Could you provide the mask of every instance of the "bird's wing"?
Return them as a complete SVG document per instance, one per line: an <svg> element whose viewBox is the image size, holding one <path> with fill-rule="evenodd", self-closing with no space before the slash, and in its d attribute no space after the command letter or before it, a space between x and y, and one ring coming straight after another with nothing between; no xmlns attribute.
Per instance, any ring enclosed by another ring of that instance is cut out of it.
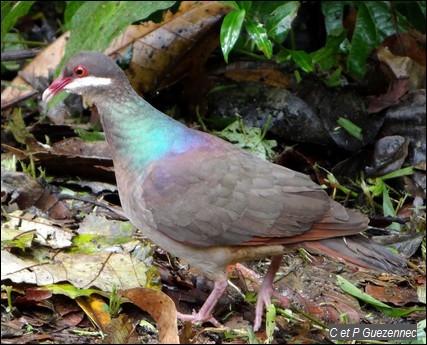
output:
<svg viewBox="0 0 427 345"><path fill-rule="evenodd" d="M201 147L182 154L176 155L152 164L148 170L142 186L142 197L146 207L150 212L158 230L176 241L197 246L236 245L254 245L269 242L287 243L286 239L297 239L293 242L308 239L326 238L325 231L334 230L334 223L346 223L349 217L344 208L329 199L327 193L309 179L306 175L266 162L239 149L215 150ZM336 227L341 236L346 234L341 225ZM320 224L318 232L312 224Z"/></svg>

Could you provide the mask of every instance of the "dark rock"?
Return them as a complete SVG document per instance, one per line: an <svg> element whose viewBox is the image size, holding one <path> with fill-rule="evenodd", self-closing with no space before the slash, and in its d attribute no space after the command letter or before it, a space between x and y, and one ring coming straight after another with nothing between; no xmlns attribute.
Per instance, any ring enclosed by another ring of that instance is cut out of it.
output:
<svg viewBox="0 0 427 345"><path fill-rule="evenodd" d="M401 168L408 154L409 140L405 140L405 138L398 135L390 136L382 138L376 142L375 147L374 153L372 159L372 167L366 167L366 171L369 176L381 176Z"/></svg>
<svg viewBox="0 0 427 345"><path fill-rule="evenodd" d="M409 165L417 165L426 160L426 96L425 89L421 89L413 92L403 97L399 103L389 108L386 113L386 118L383 126L381 130L382 134L387 136L392 135L399 135L404 137L410 141L407 163Z"/></svg>
<svg viewBox="0 0 427 345"><path fill-rule="evenodd" d="M229 118L233 118L238 114L242 116L246 125L253 127L265 128L269 115L271 116L271 120L268 132L277 138L302 142L321 144L333 143L317 115L309 105L299 98L287 90L255 83L241 83L236 85L235 88L229 88L212 93L208 97L209 105L211 114Z"/></svg>

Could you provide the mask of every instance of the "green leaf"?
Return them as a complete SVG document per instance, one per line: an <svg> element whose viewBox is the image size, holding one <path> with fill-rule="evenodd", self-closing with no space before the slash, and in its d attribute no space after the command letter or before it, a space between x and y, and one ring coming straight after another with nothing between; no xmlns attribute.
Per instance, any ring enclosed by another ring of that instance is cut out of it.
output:
<svg viewBox="0 0 427 345"><path fill-rule="evenodd" d="M346 118L340 117L337 121L339 125L343 127L346 131L359 140L363 141L363 137L361 128Z"/></svg>
<svg viewBox="0 0 427 345"><path fill-rule="evenodd" d="M71 27L71 22L74 15L77 11L85 2L86 1L67 1L66 4L66 8L64 14L64 21L66 29L70 29Z"/></svg>
<svg viewBox="0 0 427 345"><path fill-rule="evenodd" d="M412 27L412 22L408 20L405 14L412 13L422 14L422 9L413 2L404 2L398 7L395 2L377 1L324 1L322 4L322 11L325 18L325 25L328 35L338 29L343 29L344 6L353 6L357 8L357 17L351 42L347 63L349 72L359 77L364 76L366 69L366 61L368 57L372 52L383 40L386 37L396 33L396 28L398 32L406 31ZM417 21L424 29L425 25L425 16L417 15ZM345 50L343 43L340 48ZM390 6L394 6L394 12ZM399 13L396 9L404 12Z"/></svg>
<svg viewBox="0 0 427 345"><path fill-rule="evenodd" d="M91 142L96 141L103 141L105 140L105 136L104 132L93 131L89 131L81 128L75 128L74 131L77 135L85 141Z"/></svg>
<svg viewBox="0 0 427 345"><path fill-rule="evenodd" d="M248 325L246 329L247 329L248 338L249 344L259 344L261 343L256 336L252 328Z"/></svg>
<svg viewBox="0 0 427 345"><path fill-rule="evenodd" d="M423 15L424 19L425 22L426 12L426 2L424 1L417 1L416 3L418 4ZM424 31L425 29L425 24L424 26ZM406 0L405 3L407 3Z"/></svg>
<svg viewBox="0 0 427 345"><path fill-rule="evenodd" d="M324 81L325 85L331 88L333 87L342 86L343 82L341 78L342 68L340 67L338 67L333 73L328 76L324 78L323 79L323 83Z"/></svg>
<svg viewBox="0 0 427 345"><path fill-rule="evenodd" d="M236 1L220 1L224 4L230 7L231 7L236 10L240 10L240 8L237 3Z"/></svg>
<svg viewBox="0 0 427 345"><path fill-rule="evenodd" d="M228 126L220 132L216 132L216 135L224 139L229 141L239 147L242 148L263 159L272 159L275 155L273 147L277 146L277 142L274 140L267 140L263 139L263 134L260 128L249 127L244 125L241 118Z"/></svg>
<svg viewBox="0 0 427 345"><path fill-rule="evenodd" d="M367 180L372 184L369 187L369 189L375 198L383 194L383 191L386 186L382 178L374 178L376 179L371 179Z"/></svg>
<svg viewBox="0 0 427 345"><path fill-rule="evenodd" d="M276 323L276 309L273 303L269 303L271 304L267 307L266 316L266 330L267 342L271 344L274 339L273 336Z"/></svg>
<svg viewBox="0 0 427 345"><path fill-rule="evenodd" d="M151 15L157 11L166 9L174 5L176 1L92 1L88 1L79 7L75 13L71 21L71 35L67 43L65 54L59 69L61 69L63 62L73 55L77 52L83 50L94 50L103 52L107 48L114 38L118 36L131 24L136 21L146 19Z"/></svg>
<svg viewBox="0 0 427 345"><path fill-rule="evenodd" d="M366 61L368 57L379 43L379 40L374 19L372 13L366 5L366 2L356 2L358 9L358 15L351 43L351 49L348 58L348 68L350 73L360 77L363 77L366 71Z"/></svg>
<svg viewBox="0 0 427 345"><path fill-rule="evenodd" d="M36 234L32 232L25 234L23 234L19 233L13 240L5 239L4 238L4 232L2 229L2 238L1 243L2 249L6 247L10 249L13 248L20 248L18 249L24 250L27 248L31 248L35 235ZM7 230L10 231L10 229Z"/></svg>
<svg viewBox="0 0 427 345"><path fill-rule="evenodd" d="M425 308L413 308L409 309L397 308L393 308L369 295L366 293L361 291L355 286L350 282L341 276L337 274L337 283L342 290L359 299L365 302L370 304L381 311L386 315L392 317L399 317L407 315L417 311L425 311Z"/></svg>
<svg viewBox="0 0 427 345"><path fill-rule="evenodd" d="M271 14L266 24L266 28L269 36L278 43L282 43L286 38L291 28L292 22L296 18L300 5L300 1L290 1L276 8Z"/></svg>
<svg viewBox="0 0 427 345"><path fill-rule="evenodd" d="M245 27L249 34L249 35L256 45L264 54L267 58L271 58L272 54L272 44L267 35L267 31L261 23L255 21L248 17L246 19L246 23Z"/></svg>
<svg viewBox="0 0 427 345"><path fill-rule="evenodd" d="M242 25L246 14L246 11L243 9L231 12L226 15L221 26L220 35L220 39L221 47L225 60L228 64L228 56L235 44L240 34Z"/></svg>
<svg viewBox="0 0 427 345"><path fill-rule="evenodd" d="M312 59L311 55L303 51L289 50L291 51L288 51L292 59L303 71L308 73L313 72L313 66Z"/></svg>
<svg viewBox="0 0 427 345"><path fill-rule="evenodd" d="M19 1L15 3L12 1L2 1L1 4L1 36L2 46L7 33L14 27L19 18L27 14L32 5L36 1ZM14 3L13 7L10 5Z"/></svg>
<svg viewBox="0 0 427 345"><path fill-rule="evenodd" d="M404 5L406 9L406 13L404 14L408 21L419 31L425 34L426 30L426 1L410 1L412 2L404 1ZM399 24L401 19L399 16Z"/></svg>
<svg viewBox="0 0 427 345"><path fill-rule="evenodd" d="M385 185L383 189L383 212L384 216L392 216L392 217L396 216L396 212L394 208L389 195L389 191L386 185Z"/></svg>
<svg viewBox="0 0 427 345"><path fill-rule="evenodd" d="M413 168L414 167L411 166L407 167L393 171L385 175L381 176L381 179L385 180L388 179L405 176L414 174L413 173Z"/></svg>
<svg viewBox="0 0 427 345"><path fill-rule="evenodd" d="M377 37L377 43L380 44L384 38L393 34L396 33L396 25L394 15L386 1L377 1L373 2L369 1L366 1L365 4L371 18L372 17L375 24L376 31ZM400 26L400 30L405 30L405 26Z"/></svg>
<svg viewBox="0 0 427 345"><path fill-rule="evenodd" d="M240 9L244 9L245 11L249 11L252 5L252 1L236 1L236 3L239 8Z"/></svg>
<svg viewBox="0 0 427 345"><path fill-rule="evenodd" d="M40 290L48 290L52 291L53 294L58 294L65 295L72 299L74 299L78 297L87 296L87 297L95 293L103 295L107 295L107 294L99 290L95 289L80 289L73 286L74 285L63 283L65 284L56 284L46 285L42 287L39 287Z"/></svg>
<svg viewBox="0 0 427 345"><path fill-rule="evenodd" d="M321 4L322 10L325 20L325 27L328 35L332 32L343 29L343 10L346 2L340 1L322 1Z"/></svg>
<svg viewBox="0 0 427 345"><path fill-rule="evenodd" d="M21 108L14 108L12 114L9 118L9 121L6 127L6 129L10 131L14 137L17 142L22 144L26 144L30 141L35 140L34 136L29 132L27 128L24 120L22 115Z"/></svg>
<svg viewBox="0 0 427 345"><path fill-rule="evenodd" d="M337 29L329 34L325 46L317 51L310 54L312 59L312 63L320 66L320 71L326 71L334 66L338 57L338 53L340 48L341 43L343 42L346 37L346 31L343 29Z"/></svg>

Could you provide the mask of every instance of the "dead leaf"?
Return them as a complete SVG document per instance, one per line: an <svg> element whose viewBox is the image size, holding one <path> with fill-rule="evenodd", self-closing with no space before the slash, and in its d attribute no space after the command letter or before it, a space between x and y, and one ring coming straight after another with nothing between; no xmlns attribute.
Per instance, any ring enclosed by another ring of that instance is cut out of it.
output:
<svg viewBox="0 0 427 345"><path fill-rule="evenodd" d="M116 318L112 319L105 331L106 336L102 343L105 344L135 344L139 343L138 334L135 329L134 321L128 315L122 314Z"/></svg>
<svg viewBox="0 0 427 345"><path fill-rule="evenodd" d="M11 241L30 232L32 232L34 236L34 241L42 245L57 249L70 247L72 244L71 240L75 233L63 226L59 226L50 220L18 210L8 214L9 220L2 223L1 232L2 230L2 241Z"/></svg>
<svg viewBox="0 0 427 345"><path fill-rule="evenodd" d="M43 343L52 341L53 337L53 335L49 334L39 334L30 333L22 335L18 338L7 339L7 343L10 344L26 344ZM5 341L5 337L2 337L2 340Z"/></svg>
<svg viewBox="0 0 427 345"><path fill-rule="evenodd" d="M89 178L104 182L115 183L115 178L112 159L104 157L92 156L86 157L83 153L82 155L76 154L73 150L69 152L63 147L57 150L55 148L48 150L41 147L28 150L21 150L5 144L1 144L3 148L15 155L27 165L32 158L37 166L41 164L48 174L56 174L61 176L68 175L77 176L81 178ZM104 152L101 146L105 145L100 142L95 150L98 152ZM92 145L88 143L83 151L85 152ZM77 151L81 148L77 146Z"/></svg>
<svg viewBox="0 0 427 345"><path fill-rule="evenodd" d="M279 65L271 62L255 61L239 61L237 62L233 62L228 64L223 68L214 72L215 74L224 73L224 76L232 80L239 82L256 82L280 88L289 89L293 82L293 78L282 72Z"/></svg>
<svg viewBox="0 0 427 345"><path fill-rule="evenodd" d="M31 61L28 65L21 70L16 78L11 82L11 86L9 86L1 93L1 101L2 105L11 102L32 92L36 89L40 79L43 78L46 80L46 87L48 86L49 74L53 74L53 73L59 64L65 51L65 45L70 33L66 32L51 44Z"/></svg>
<svg viewBox="0 0 427 345"><path fill-rule="evenodd" d="M175 82L184 74L188 73L189 67L194 65L197 55L200 64L204 64L204 60L217 45L219 41L215 42L214 47L210 44L212 40L202 38L209 34L212 28L219 24L222 17L232 8L217 1L183 1L176 13L168 11L162 23L155 23L151 22L129 26L125 32L112 42L109 48L104 52L108 55L123 54L131 45L133 49L133 55L129 70L127 72L131 83L136 90L151 91L158 90ZM7 87L2 93L1 98L2 105L20 98L38 88L40 78L48 80L49 74L53 74L60 62L64 54L66 42L71 32L66 32L50 45L20 72L19 76L12 81L12 86Z"/></svg>
<svg viewBox="0 0 427 345"><path fill-rule="evenodd" d="M111 320L108 306L102 298L94 294L88 297L87 296L77 297L75 300L85 313L96 325L104 333Z"/></svg>
<svg viewBox="0 0 427 345"><path fill-rule="evenodd" d="M419 32L415 30L411 30L408 32L403 32L399 33L386 37L381 45L381 49L382 48L387 46L394 55L402 56L406 56L410 58L416 62L421 66L426 67L426 35Z"/></svg>
<svg viewBox="0 0 427 345"><path fill-rule="evenodd" d="M409 78L410 82L410 91L415 90L422 88L425 88L425 68L417 63L409 57L405 56L398 56L393 54L388 47L384 47L377 50L377 55L378 59L386 65L391 71L397 80L398 79Z"/></svg>
<svg viewBox="0 0 427 345"><path fill-rule="evenodd" d="M29 288L25 290L25 295L23 296L19 296L16 298L16 302L19 303L31 303L43 301L50 298L53 294L52 291L46 290L40 290L36 288Z"/></svg>
<svg viewBox="0 0 427 345"><path fill-rule="evenodd" d="M365 292L371 296L385 303L392 303L397 306L403 306L409 303L417 303L419 302L416 290L412 289L404 288L395 284L387 286L378 286L370 284L367 284L365 288Z"/></svg>
<svg viewBox="0 0 427 345"><path fill-rule="evenodd" d="M155 276L155 272L152 267L147 267L144 262L133 257L130 253L124 254L115 253L83 254L70 254L61 252L55 255L52 261L44 263L40 263L34 259L27 258L23 259L3 249L1 255L1 279L9 279L16 283L23 283L35 284L42 286L67 281L78 288L96 287L103 291L110 291L115 286L122 289L138 286L144 286L148 283L151 283Z"/></svg>
<svg viewBox="0 0 427 345"><path fill-rule="evenodd" d="M130 26L123 35L116 39L106 51L109 56L116 52L123 55L130 45L133 49L133 56L127 74L132 86L137 90L145 92L155 92L178 81L181 77L185 75L198 64L202 65L211 52L219 43L218 37L212 39L211 35L218 36L219 31L217 25L225 14L229 12L231 8L217 1L205 1L201 2L183 1L177 13L168 12L161 24L151 22L136 26ZM212 34L211 29L216 29Z"/></svg>
<svg viewBox="0 0 427 345"><path fill-rule="evenodd" d="M177 326L177 317L175 304L173 302L167 295L160 291L147 288L135 288L127 290L120 291L121 295L129 300L143 310L147 311L156 321L159 334L159 341L163 344L179 344L179 340Z"/></svg>
<svg viewBox="0 0 427 345"><path fill-rule="evenodd" d="M36 207L47 214L54 219L68 219L74 216L70 210L68 206L56 196L46 184L42 185L39 181L33 178L28 174L21 172L2 171L1 178L1 183L2 191L8 195L8 201L5 205L10 205L16 203L20 210L26 210L32 206Z"/></svg>

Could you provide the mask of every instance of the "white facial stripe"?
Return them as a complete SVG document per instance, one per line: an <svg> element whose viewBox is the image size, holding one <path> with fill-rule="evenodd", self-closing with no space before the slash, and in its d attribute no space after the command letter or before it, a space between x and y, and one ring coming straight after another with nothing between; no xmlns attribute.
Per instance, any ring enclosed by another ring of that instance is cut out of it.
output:
<svg viewBox="0 0 427 345"><path fill-rule="evenodd" d="M78 78L74 79L71 83L68 84L62 89L70 91L79 90L80 88L89 87L93 87L110 85L112 81L111 78L104 78L92 76L86 76L88 77Z"/></svg>

